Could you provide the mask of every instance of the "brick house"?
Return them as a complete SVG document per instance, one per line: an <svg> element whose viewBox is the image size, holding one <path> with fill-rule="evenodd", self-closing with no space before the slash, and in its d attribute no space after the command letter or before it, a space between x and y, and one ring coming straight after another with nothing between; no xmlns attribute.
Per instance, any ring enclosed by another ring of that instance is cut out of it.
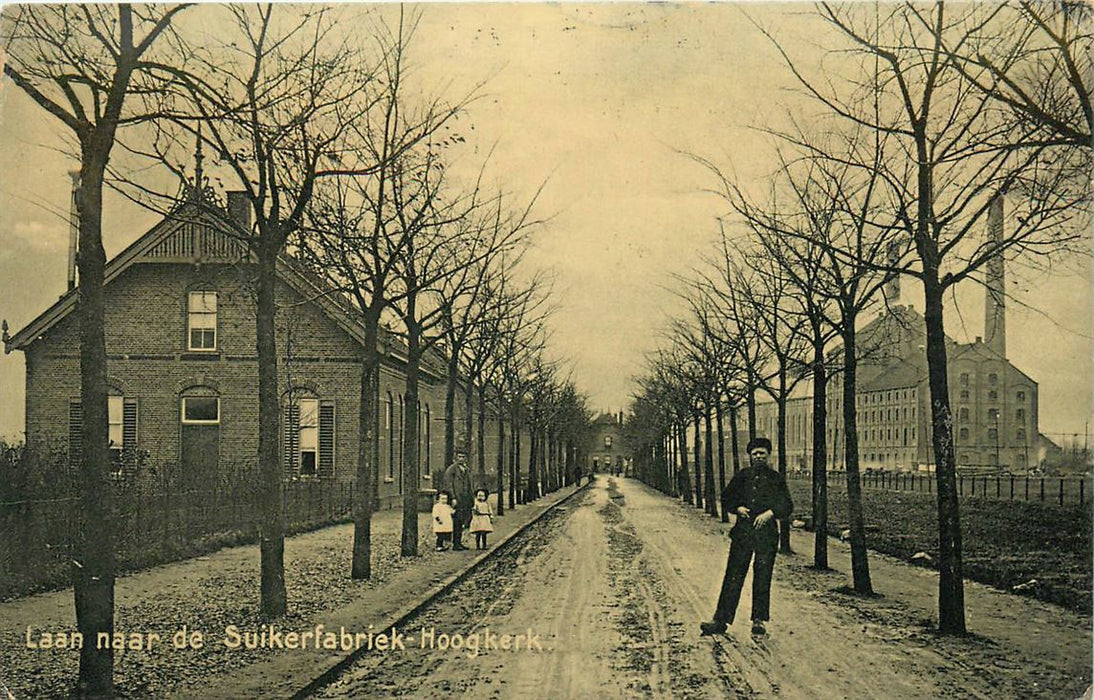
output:
<svg viewBox="0 0 1094 700"><path fill-rule="evenodd" d="M209 487L233 469L253 469L257 454L258 418L255 310L244 246L230 234L237 227L232 218L246 217L247 208L229 194L229 209L219 207L208 193L180 205L106 265L105 278L110 437L118 471L164 465L177 469L182 487ZM278 262L278 310L276 320L282 412L282 460L286 479L351 482L356 473L361 343L363 331L350 309L330 294L287 256ZM71 290L6 342L5 351L22 350L26 359L26 438L28 449L78 458L80 426L77 290ZM379 390L378 495L383 506L400 504L404 379L397 341L391 333L382 333L383 363ZM438 362L423 367L420 395L420 488L429 489L433 471L443 468L444 375ZM141 454L139 468L122 454Z"/></svg>

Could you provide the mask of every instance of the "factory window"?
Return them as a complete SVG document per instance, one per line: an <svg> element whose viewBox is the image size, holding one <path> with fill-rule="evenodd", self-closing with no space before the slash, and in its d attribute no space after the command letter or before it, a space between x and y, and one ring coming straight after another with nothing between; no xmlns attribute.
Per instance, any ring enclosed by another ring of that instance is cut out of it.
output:
<svg viewBox="0 0 1094 700"><path fill-rule="evenodd" d="M1018 391L1016 395L1017 401L1022 402L1024 402L1026 398L1026 392L1024 391Z"/></svg>
<svg viewBox="0 0 1094 700"><path fill-rule="evenodd" d="M1026 409L1020 407L1014 414L1015 419L1022 421L1026 420Z"/></svg>
<svg viewBox="0 0 1094 700"><path fill-rule="evenodd" d="M989 373L988 378L988 383L991 385L995 385L997 382L998 378L996 373Z"/></svg>
<svg viewBox="0 0 1094 700"><path fill-rule="evenodd" d="M961 428L959 431L959 439L963 441L967 441L969 437L969 430L966 428Z"/></svg>
<svg viewBox="0 0 1094 700"><path fill-rule="evenodd" d="M960 382L961 386L969 386L969 373L962 373L960 376Z"/></svg>

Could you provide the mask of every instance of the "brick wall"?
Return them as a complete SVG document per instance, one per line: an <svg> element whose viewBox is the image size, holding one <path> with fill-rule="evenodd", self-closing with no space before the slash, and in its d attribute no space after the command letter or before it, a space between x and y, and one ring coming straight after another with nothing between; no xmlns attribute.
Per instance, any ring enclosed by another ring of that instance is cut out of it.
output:
<svg viewBox="0 0 1094 700"><path fill-rule="evenodd" d="M219 464L245 468L254 467L257 451L258 402L253 295L243 270L234 266L169 263L140 263L128 269L107 287L106 328L109 379L112 391L138 400L138 449L147 452L149 465L176 464L180 458L180 395L190 388L204 387L220 396ZM359 345L331 319L285 284L278 289L279 310L277 320L280 392L302 388L335 405L335 479L352 482L356 473L360 384ZM78 322L71 314L26 349L27 444L33 449L68 451L69 402L79 398ZM386 426L385 401L390 393L398 422L398 399L405 391L405 378L397 366L385 365L380 377L378 490L383 507L401 506L401 444L395 443L393 466L390 446L401 436ZM422 410L429 409L429 442L423 429L420 487L430 489L434 481L425 468L434 474L444 469L444 380L424 374L419 387ZM187 352L186 322L187 292L198 289L217 291L217 352L207 353ZM496 462L496 423L488 420L486 438L486 471L493 476ZM463 404L457 395L456 417L462 423ZM522 447L526 458L529 441L525 434Z"/></svg>

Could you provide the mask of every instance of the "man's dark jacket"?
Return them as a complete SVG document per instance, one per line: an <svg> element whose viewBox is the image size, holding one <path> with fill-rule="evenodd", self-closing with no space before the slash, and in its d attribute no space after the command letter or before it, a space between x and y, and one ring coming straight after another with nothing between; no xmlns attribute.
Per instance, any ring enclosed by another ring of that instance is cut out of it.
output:
<svg viewBox="0 0 1094 700"><path fill-rule="evenodd" d="M444 481L441 488L448 490L457 500L456 510L463 514L469 514L472 508L473 492L470 471L464 463L462 470L460 463L456 462L447 467L444 472Z"/></svg>
<svg viewBox="0 0 1094 700"><path fill-rule="evenodd" d="M737 521L729 534L734 539L755 537L757 543L773 544L777 542L778 534L775 520L789 518L793 508L792 500L784 477L776 471L766 466L749 466L739 471L731 480L723 496L724 507L730 512L737 516ZM758 530L754 526L753 518L770 509L775 516ZM736 513L739 506L744 506L749 509L751 517L745 518Z"/></svg>

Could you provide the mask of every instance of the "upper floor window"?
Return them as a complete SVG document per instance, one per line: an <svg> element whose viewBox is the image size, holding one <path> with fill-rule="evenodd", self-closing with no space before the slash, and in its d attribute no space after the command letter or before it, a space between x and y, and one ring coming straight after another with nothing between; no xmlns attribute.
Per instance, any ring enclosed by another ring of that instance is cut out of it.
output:
<svg viewBox="0 0 1094 700"><path fill-rule="evenodd" d="M970 395L968 390L961 390L960 393L960 399L963 400L968 400Z"/></svg>
<svg viewBox="0 0 1094 700"><path fill-rule="evenodd" d="M968 386L969 382L969 373L960 373L960 386Z"/></svg>
<svg viewBox="0 0 1094 700"><path fill-rule="evenodd" d="M968 408L960 408L958 414L959 422L963 423L968 422L969 417Z"/></svg>
<svg viewBox="0 0 1094 700"><path fill-rule="evenodd" d="M189 293L188 302L188 350L217 350L217 293L210 291L194 291Z"/></svg>
<svg viewBox="0 0 1094 700"><path fill-rule="evenodd" d="M1024 402L1026 398L1026 392L1024 391L1018 391L1016 395L1017 401L1022 402Z"/></svg>
<svg viewBox="0 0 1094 700"><path fill-rule="evenodd" d="M999 417L999 412L997 408L992 408L988 410L988 419L993 421L997 421Z"/></svg>
<svg viewBox="0 0 1094 700"><path fill-rule="evenodd" d="M994 385L997 383L998 377L996 373L989 373L988 378L988 382L990 385Z"/></svg>
<svg viewBox="0 0 1094 700"><path fill-rule="evenodd" d="M989 400L994 401L998 399L998 392L995 390L990 390L988 396Z"/></svg>
<svg viewBox="0 0 1094 700"><path fill-rule="evenodd" d="M959 439L963 441L967 441L969 437L969 430L966 428L961 428L959 431Z"/></svg>

